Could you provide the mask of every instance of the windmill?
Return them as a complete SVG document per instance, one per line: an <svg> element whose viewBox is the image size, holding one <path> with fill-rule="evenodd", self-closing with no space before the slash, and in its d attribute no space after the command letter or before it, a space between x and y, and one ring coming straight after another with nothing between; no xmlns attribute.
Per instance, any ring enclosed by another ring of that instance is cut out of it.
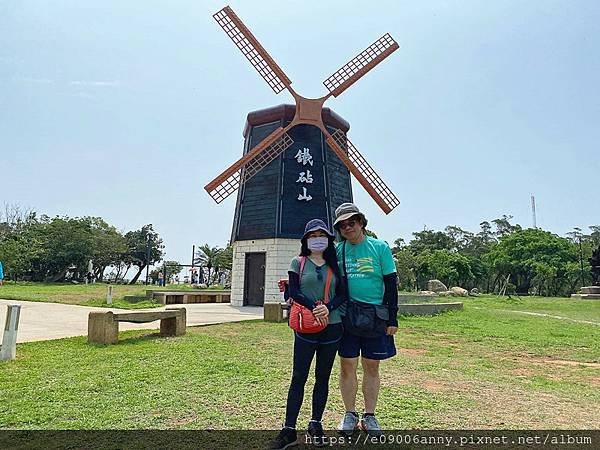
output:
<svg viewBox="0 0 600 450"><path fill-rule="evenodd" d="M400 47L388 33L384 35L330 76L323 83L329 92L323 97L312 99L301 96L291 86L292 82L230 7L226 6L212 16L276 94L287 89L295 100L295 107L285 105L249 114L245 132L246 146L244 155L204 187L217 204L233 193L239 191L232 235L234 246L234 273L232 279L232 304L263 304L266 284L270 298L278 298L276 280L265 279L265 272L276 273L275 278L286 274L289 259L297 250L297 242L303 223L300 205L294 205L294 218L297 223L294 230L285 230L282 225L285 207L283 199L292 197L284 193L289 171L284 162L294 158L306 164L304 158L310 156L310 144L322 146L320 163L323 167L321 204L325 205L319 213L331 223L332 212L341 202L352 200L349 171L387 215L400 203L398 199L357 149L345 135L350 125L323 105L328 98L337 97L396 50ZM271 221L276 225L258 223L255 218L261 216L256 210L248 211L269 204L268 193L275 192L272 203L276 204ZM269 243L255 241L268 238L296 238L282 246L280 242L270 265L267 257ZM258 173L273 180L270 188L255 188ZM253 135L251 128L270 124L269 134ZM293 148L295 135L301 145L297 153L284 157L287 149ZM332 184L335 177L348 180L333 200L339 187ZM305 187L296 199L308 201L313 199ZM261 192L254 203L248 199L248 191ZM307 180L306 174L312 175L309 168L295 181ZM320 217L313 204L310 210L312 217ZM250 224L244 217L252 217L255 223ZM278 184L282 186L282 192L276 192ZM254 288L249 285L249 280L254 280ZM316 127L319 136L313 134Z"/></svg>

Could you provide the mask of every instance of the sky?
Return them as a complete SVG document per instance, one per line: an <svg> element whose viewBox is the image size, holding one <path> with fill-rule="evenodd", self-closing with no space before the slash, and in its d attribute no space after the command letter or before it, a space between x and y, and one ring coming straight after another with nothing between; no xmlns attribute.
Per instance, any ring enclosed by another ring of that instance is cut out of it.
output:
<svg viewBox="0 0 600 450"><path fill-rule="evenodd" d="M600 3L595 0L398 1L248 1L232 0L229 4L286 73L296 91L308 98L326 94L322 81L388 31L401 48L337 98L325 104L350 123L349 138L402 201L387 217L354 180L354 199L369 219L369 228L388 242L424 229L439 230L452 224L477 233L480 222L510 215L525 228L532 225L530 197L535 194L538 226L563 236L574 228L599 224L600 159L598 155L600 104ZM276 96L211 17L226 4L218 1L164 0L0 0L0 203L17 204L46 215L99 216L125 233L151 222L165 242L166 258L189 264L192 245L225 246L230 238L236 195L217 206L202 187L241 156L246 113L294 100L286 90Z"/></svg>

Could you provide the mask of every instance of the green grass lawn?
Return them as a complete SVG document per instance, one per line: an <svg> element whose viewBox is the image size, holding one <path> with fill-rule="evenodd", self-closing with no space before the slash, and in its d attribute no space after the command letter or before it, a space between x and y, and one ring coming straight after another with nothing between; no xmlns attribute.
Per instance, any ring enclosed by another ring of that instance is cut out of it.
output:
<svg viewBox="0 0 600 450"><path fill-rule="evenodd" d="M37 301L100 307L108 307L106 300L108 285L104 283L82 284L42 283L24 282L6 282L0 288L0 299L15 300ZM135 303L124 301L124 295L145 296L146 290L193 290L189 284L178 284L165 287L159 287L155 285L113 285L113 304L109 307L130 309L153 308L161 305L152 301L143 301Z"/></svg>
<svg viewBox="0 0 600 450"><path fill-rule="evenodd" d="M88 345L84 337L17 345L17 360L0 364L0 428L37 429L236 429L279 428L282 423L291 368L292 334L287 325L256 321L189 328L185 337L161 338L148 331L121 332L119 344L110 346ZM600 322L600 302L573 301L565 299L527 299L512 301L484 297L465 299L465 309L432 317L402 317L396 341L398 355L382 364L382 380L378 414L383 427L390 429L428 428L505 429L596 429L600 421L600 325L520 314L513 311L548 312L556 316ZM338 386L339 365L336 361L324 423L327 429L334 428L344 412ZM305 427L309 419L312 382L309 378L298 427Z"/></svg>

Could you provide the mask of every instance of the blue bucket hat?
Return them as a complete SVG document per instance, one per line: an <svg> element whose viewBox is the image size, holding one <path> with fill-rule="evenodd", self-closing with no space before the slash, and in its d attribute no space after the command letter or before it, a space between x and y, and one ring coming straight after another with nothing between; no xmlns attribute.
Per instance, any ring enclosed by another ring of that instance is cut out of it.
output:
<svg viewBox="0 0 600 450"><path fill-rule="evenodd" d="M327 226L324 221L323 221L319 219L311 219L311 220L307 222L303 236L303 239L309 233L317 230L321 230L323 231L329 236L333 238L334 236L332 232L327 228Z"/></svg>

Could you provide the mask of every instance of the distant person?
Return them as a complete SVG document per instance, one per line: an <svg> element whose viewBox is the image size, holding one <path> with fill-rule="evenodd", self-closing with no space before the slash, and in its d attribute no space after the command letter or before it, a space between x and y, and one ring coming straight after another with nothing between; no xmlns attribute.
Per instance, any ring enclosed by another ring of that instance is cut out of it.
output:
<svg viewBox="0 0 600 450"><path fill-rule="evenodd" d="M285 449L297 443L296 423L303 401L305 385L309 375L311 364L316 355L315 372L315 381L312 397L312 413L307 432L314 444L324 444L324 433L321 421L328 397L330 375L343 330L339 307L346 299L345 292L336 257L333 234L321 219L313 219L306 224L304 234L302 238L300 255L292 259L288 273L289 297L295 302L311 310L313 315L321 325L327 325L324 329L315 333L302 333L294 330L293 365L292 376L287 398L284 427L279 434L271 443L271 449ZM328 278L330 281L327 304L323 302Z"/></svg>
<svg viewBox="0 0 600 450"><path fill-rule="evenodd" d="M386 242L366 236L367 219L353 203L344 203L335 210L334 228L340 233L342 240L336 247L340 269L347 280L349 298L344 315L344 334L339 346L340 366L340 388L346 412L337 430L344 434L351 435L358 426L371 436L382 436L382 431L374 414L380 388L380 378L379 371L380 361L396 355L394 338L398 325L397 318L398 304L397 277L395 263L390 249ZM361 418L356 411L356 398L358 389L357 372L359 355L363 371L362 390L365 408Z"/></svg>
<svg viewBox="0 0 600 450"><path fill-rule="evenodd" d="M3 284L4 274L2 261L0 261L0 286L4 285Z"/></svg>
<svg viewBox="0 0 600 450"><path fill-rule="evenodd" d="M164 277L162 272L159 272L158 275L158 285L160 286L164 286Z"/></svg>

